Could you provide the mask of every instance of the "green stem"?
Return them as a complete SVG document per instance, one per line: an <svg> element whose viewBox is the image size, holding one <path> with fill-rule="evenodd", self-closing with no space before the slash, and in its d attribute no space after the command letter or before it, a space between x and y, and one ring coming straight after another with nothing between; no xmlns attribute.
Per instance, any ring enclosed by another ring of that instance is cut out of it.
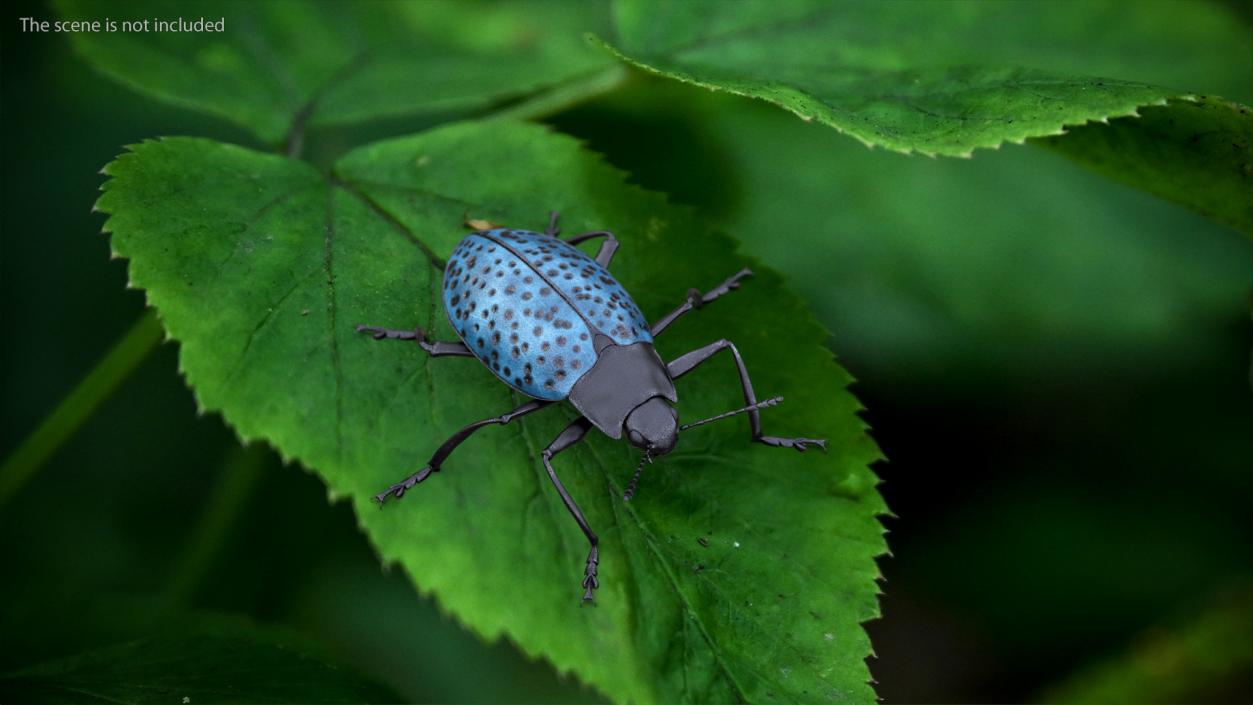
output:
<svg viewBox="0 0 1253 705"><path fill-rule="evenodd" d="M169 608L186 608L230 536L231 528L247 504L262 475L269 453L262 443L255 443L249 447L233 448L223 468L185 549L173 569L166 591L166 603Z"/></svg>
<svg viewBox="0 0 1253 705"><path fill-rule="evenodd" d="M629 71L621 65L616 65L609 68L563 83L489 115L489 119L533 120L555 113L613 89L620 85L629 75Z"/></svg>
<svg viewBox="0 0 1253 705"><path fill-rule="evenodd" d="M80 429L98 408L139 365L162 339L163 329L152 310L148 310L62 401L40 425L0 466L0 507L4 506L36 473L53 454Z"/></svg>

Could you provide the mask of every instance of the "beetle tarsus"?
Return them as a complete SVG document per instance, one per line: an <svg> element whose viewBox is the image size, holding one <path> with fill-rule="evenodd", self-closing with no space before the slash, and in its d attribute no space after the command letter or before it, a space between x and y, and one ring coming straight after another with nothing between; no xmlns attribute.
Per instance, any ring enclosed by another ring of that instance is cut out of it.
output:
<svg viewBox="0 0 1253 705"><path fill-rule="evenodd" d="M585 576L581 584L584 589L583 603L594 603L594 592L599 586L597 575L598 569L598 546L593 544L588 555L585 571Z"/></svg>
<svg viewBox="0 0 1253 705"><path fill-rule="evenodd" d="M769 436L762 436L754 440L769 446L775 447L792 448L800 452L808 450L811 446L819 448L826 452L826 439L795 438L785 438Z"/></svg>
<svg viewBox="0 0 1253 705"><path fill-rule="evenodd" d="M381 505L385 503L389 497L393 497L398 500L404 496L405 492L427 479L433 472L437 472L439 468L428 465L413 475L400 482L393 485L383 492L375 496L375 500Z"/></svg>
<svg viewBox="0 0 1253 705"><path fill-rule="evenodd" d="M410 330L400 330L390 329L374 326L358 325L355 330L359 333L368 333L376 340L390 339L401 340L413 340L420 343L426 341L426 332L420 327Z"/></svg>

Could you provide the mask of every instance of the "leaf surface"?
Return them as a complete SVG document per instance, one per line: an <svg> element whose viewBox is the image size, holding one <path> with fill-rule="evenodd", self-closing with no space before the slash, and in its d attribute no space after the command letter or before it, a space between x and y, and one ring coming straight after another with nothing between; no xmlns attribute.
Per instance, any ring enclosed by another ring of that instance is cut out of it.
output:
<svg viewBox="0 0 1253 705"><path fill-rule="evenodd" d="M104 73L142 93L180 106L209 113L244 126L269 143L290 135L299 125L338 125L382 118L481 108L594 72L610 61L582 40L581 32L605 27L608 17L605 2L568 3L560 2L497 3L426 0L419 2L277 2L239 3L143 1L128 3L122 13L112 4L91 0L59 0L61 15L67 19L166 20L207 18L226 21L222 33L154 31L74 33L73 43L85 58Z"/></svg>
<svg viewBox="0 0 1253 705"><path fill-rule="evenodd" d="M455 126L359 148L338 162L331 182L303 163L205 140L171 139L143 143L108 166L102 208L118 254L129 259L131 281L144 289L180 348L181 365L202 406L222 413L244 438L262 438L324 477L334 496L349 497L383 560L400 564L418 585L486 639L506 635L529 654L545 657L621 702L761 701L873 702L864 660L871 648L860 623L877 615L875 558L886 550L877 516L885 511L868 464L879 458L846 387L849 381L823 344L827 335L773 272L762 268L739 291L675 323L657 342L666 360L725 336L740 346L759 394L787 397L762 418L768 434L828 437L830 453L804 453L750 444L744 418L691 430L675 452L647 468L634 501L620 499L639 455L597 434L555 459L557 470L601 539L601 589L595 608L578 607L586 542L550 485L537 455L574 416L564 405L475 435L446 462L443 471L380 512L370 497L418 468L440 442L465 423L503 413L523 402L473 359L428 358L413 346L355 335L353 325L427 326L442 340L454 337L438 304L441 262L463 235L467 217L541 230L549 208L562 211L565 233L612 228L624 243L611 268L652 319L680 303L689 287L708 289L750 262L683 210L624 182L623 176L566 138L534 126L498 122ZM680 415L690 421L743 405L730 358L717 360L680 381Z"/></svg>
<svg viewBox="0 0 1253 705"><path fill-rule="evenodd" d="M1197 95L1218 92L1247 102L1253 81L1253 50L1246 22L1224 7L1209 3L933 3L743 2L624 0L615 4L617 33L606 46L631 65L682 82L764 100L874 146L934 156L972 156L973 150L1050 135L1049 144L1088 167L1190 207L1253 236L1251 180L1253 118L1242 105L1218 110L1226 102Z"/></svg>
<svg viewBox="0 0 1253 705"><path fill-rule="evenodd" d="M1172 101L1169 105L1142 108L1138 118L1113 120L1107 125L1092 124L1071 128L1066 136L1043 139L1043 144L1098 172L1184 205L1253 237L1253 110L1246 106L1215 98L1203 97L1195 101Z"/></svg>
<svg viewBox="0 0 1253 705"><path fill-rule="evenodd" d="M835 3L818 0L794 3L636 0L616 3L617 54L634 65L685 82L773 102L806 119L825 123L870 145L932 155L969 155L973 149L1062 132L1062 127L1133 113L1138 106L1161 104L1179 90L1154 86L1141 77L1175 78L1198 64L1208 67L1220 60L1195 56L1197 45L1212 47L1215 36L1245 56L1238 33L1221 25L1226 13L1205 5L1147 4L1129 11L1126 5L1095 2L1060 7L1046 3ZM1103 42L1110 27L1118 27L1124 38Z"/></svg>
<svg viewBox="0 0 1253 705"><path fill-rule="evenodd" d="M1050 151L1012 146L968 160L929 160L869 150L821 126L805 124L772 107L653 78L597 100L557 121L560 128L587 141L640 183L696 207L739 240L744 251L783 271L833 334L834 345L854 372L881 385L889 380L914 394L929 386L951 395L997 378L1035 387L1041 374L1068 376L1090 364L1124 369L1130 359L1157 366L1180 366L1209 350L1214 333L1247 314L1242 306L1253 278L1253 243L1191 213L1079 168Z"/></svg>
<svg viewBox="0 0 1253 705"><path fill-rule="evenodd" d="M288 636L254 628L234 626L175 636L162 636L137 640L0 675L0 690L6 694L6 702L39 703L108 703L134 705L181 703L208 705L219 703L357 703L393 701L394 695L324 660L318 653Z"/></svg>

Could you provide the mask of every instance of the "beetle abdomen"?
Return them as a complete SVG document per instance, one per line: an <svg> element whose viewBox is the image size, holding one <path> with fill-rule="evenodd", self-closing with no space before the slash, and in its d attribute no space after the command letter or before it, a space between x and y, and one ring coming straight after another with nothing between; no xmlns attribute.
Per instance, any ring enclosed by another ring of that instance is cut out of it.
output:
<svg viewBox="0 0 1253 705"><path fill-rule="evenodd" d="M595 364L597 357L592 344L598 331L621 345L652 340L643 315L618 282L606 270L580 250L552 236L527 231L500 229L471 233L458 244L448 260L444 276L444 307L451 324L467 347L498 377L524 394L547 400L564 399L578 380Z"/></svg>

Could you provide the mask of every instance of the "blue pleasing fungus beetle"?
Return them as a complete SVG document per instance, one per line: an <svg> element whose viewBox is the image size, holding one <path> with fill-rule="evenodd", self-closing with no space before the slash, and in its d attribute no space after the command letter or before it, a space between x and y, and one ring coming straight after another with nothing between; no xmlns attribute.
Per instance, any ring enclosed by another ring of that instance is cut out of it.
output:
<svg viewBox="0 0 1253 705"><path fill-rule="evenodd" d="M579 441L594 427L615 440L622 437L645 453L623 496L630 501L645 462L672 451L682 430L747 411L753 440L771 446L805 450L812 445L825 449L825 440L763 436L758 410L782 401L777 397L757 402L745 364L734 344L724 338L664 363L652 345L653 338L684 314L738 288L740 280L752 274L745 268L705 294L690 288L685 302L650 326L635 303L607 269L619 244L612 232L595 231L560 240L555 211L544 233L500 228L472 232L459 243L446 264L443 280L443 307L461 342L430 341L421 328L406 331L359 325L356 331L370 333L376 339L414 340L428 355L476 357L507 385L534 399L504 414L472 423L457 432L440 446L422 469L375 497L380 503L403 494L438 470L455 448L482 426L507 423L562 400L567 400L583 415L564 429L540 456L561 498L591 544L583 579L584 601L590 601L597 586L598 539L554 470L550 459ZM674 382L723 349L731 351L747 407L679 427ZM600 236L605 238L594 260L574 246Z"/></svg>

